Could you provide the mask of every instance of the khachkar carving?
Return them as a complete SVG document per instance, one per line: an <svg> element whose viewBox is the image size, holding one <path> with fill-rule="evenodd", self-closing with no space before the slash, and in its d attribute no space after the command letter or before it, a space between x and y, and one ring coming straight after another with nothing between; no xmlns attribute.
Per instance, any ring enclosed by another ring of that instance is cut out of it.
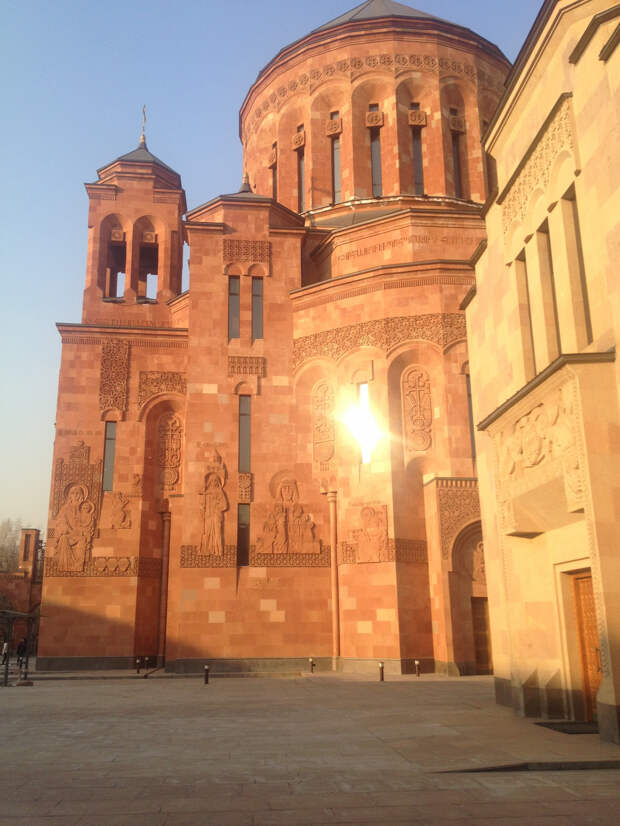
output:
<svg viewBox="0 0 620 826"><path fill-rule="evenodd" d="M509 531L514 519L514 512L511 502L516 496L542 485L554 478L563 477L567 508L571 513L584 507L584 490L583 471L578 449L576 384L572 380L556 388L531 409L502 431L497 439L499 458L500 494L504 529Z"/></svg>
<svg viewBox="0 0 620 826"><path fill-rule="evenodd" d="M320 542L314 539L314 523L299 503L299 493L296 480L284 472L276 475L270 485L270 490L276 501L263 527L263 535L257 543L257 553L263 555L310 554L318 554L321 550Z"/></svg>
<svg viewBox="0 0 620 826"><path fill-rule="evenodd" d="M185 396L187 387L186 382L186 378L184 374L177 372L141 371L139 376L138 405L141 406L153 396L164 393L177 393Z"/></svg>
<svg viewBox="0 0 620 826"><path fill-rule="evenodd" d="M223 259L225 263L239 262L240 263L269 263L271 254L271 243L268 241L235 239L223 239Z"/></svg>
<svg viewBox="0 0 620 826"><path fill-rule="evenodd" d="M314 388L311 399L312 417L313 457L314 461L322 464L327 463L333 458L335 441L334 404L334 390L327 382L321 381Z"/></svg>
<svg viewBox="0 0 620 826"><path fill-rule="evenodd" d="M264 117L270 112L279 111L294 93L307 93L323 83L337 76L354 79L365 72L379 70L395 75L410 71L430 73L442 75L460 75L479 86L494 90L501 96L503 89L503 80L499 73L469 64L428 54L389 54L383 53L345 59L327 64L320 68L314 68L309 72L304 72L289 81L287 85L282 85L258 102L245 124L243 139L247 140L248 132L257 130Z"/></svg>
<svg viewBox="0 0 620 826"><path fill-rule="evenodd" d="M238 477L238 503L251 503L253 496L253 476L251 472L239 472Z"/></svg>
<svg viewBox="0 0 620 826"><path fill-rule="evenodd" d="M207 463L203 490L200 494L202 501L201 507L202 519L202 532L199 552L201 556L222 556L224 549L223 539L224 519L224 513L228 508L228 501L223 489L226 479L226 469L221 457L215 447L211 446Z"/></svg>
<svg viewBox="0 0 620 826"><path fill-rule="evenodd" d="M120 339L104 340L102 348L99 395L99 404L100 410L115 409L123 413L127 408L127 385L129 369L129 341Z"/></svg>
<svg viewBox="0 0 620 826"><path fill-rule="evenodd" d="M448 559L455 540L462 529L468 525L480 519L480 509L477 480L467 478L436 478L438 508L440 525L442 557Z"/></svg>
<svg viewBox="0 0 620 826"><path fill-rule="evenodd" d="M254 375L262 377L266 376L266 358L258 356L228 356L228 376L241 375Z"/></svg>
<svg viewBox="0 0 620 826"><path fill-rule="evenodd" d="M159 578L161 574L161 560L154 558L120 557L98 556L85 563L82 569L69 571L62 569L55 558L45 558L45 577L128 577Z"/></svg>
<svg viewBox="0 0 620 826"><path fill-rule="evenodd" d="M387 505L375 506L366 505L361 508L360 515L361 527L352 533L357 544L356 560L358 563L388 561L388 553Z"/></svg>
<svg viewBox="0 0 620 826"><path fill-rule="evenodd" d="M180 419L175 413L167 413L160 419L158 431L160 478L164 489L173 489L179 484L183 434L183 427Z"/></svg>
<svg viewBox="0 0 620 826"><path fill-rule="evenodd" d="M96 523L96 508L94 503L88 499L88 490L85 485L77 484L71 484L68 489L65 500L59 511L55 525L55 542L52 556L58 570L68 572L79 572L84 570L85 563L89 562Z"/></svg>
<svg viewBox="0 0 620 826"><path fill-rule="evenodd" d="M525 217L531 195L538 188L545 190L549 184L552 168L555 160L563 149L567 149L572 152L574 145L574 140L571 116L571 104L569 96L562 98L545 131L530 150L530 156L510 188L502 203L502 217L504 234L508 232L513 222L521 223Z"/></svg>
<svg viewBox="0 0 620 826"><path fill-rule="evenodd" d="M114 530L131 528L131 512L128 510L130 502L129 496L121 492L104 493L100 523L100 528Z"/></svg>
<svg viewBox="0 0 620 826"><path fill-rule="evenodd" d="M406 453L425 451L432 445L432 409L429 377L425 370L417 365L409 366L403 373L401 380L401 390L403 413L404 443Z"/></svg>
<svg viewBox="0 0 620 826"><path fill-rule="evenodd" d="M294 364L296 368L307 359L315 357L329 357L337 361L350 350L362 346L373 346L387 351L407 341L416 339L429 341L443 347L466 338L465 317L463 313L448 313L411 316L401 316L359 323L321 332L296 339L293 343Z"/></svg>

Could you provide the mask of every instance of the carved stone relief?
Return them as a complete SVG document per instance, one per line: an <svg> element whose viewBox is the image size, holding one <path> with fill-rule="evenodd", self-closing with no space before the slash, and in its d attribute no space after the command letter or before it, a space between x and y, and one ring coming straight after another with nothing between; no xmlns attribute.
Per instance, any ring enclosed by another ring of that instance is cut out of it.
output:
<svg viewBox="0 0 620 826"><path fill-rule="evenodd" d="M307 359L315 357L329 357L337 361L350 350L362 346L374 346L387 352L400 344L413 339L430 341L441 346L445 346L466 337L465 317L463 313L442 313L413 316L403 316L358 323L298 338L292 343L295 369Z"/></svg>
<svg viewBox="0 0 620 826"><path fill-rule="evenodd" d="M380 553L377 558L362 560L358 558L359 546L359 541L343 542L339 543L338 552L338 565L347 564L355 564L359 561L374 562L397 562L426 564L428 560L427 551L427 543L423 540L413 540L398 538L392 539L387 537L385 550ZM353 533L358 536L358 531Z"/></svg>
<svg viewBox="0 0 620 826"><path fill-rule="evenodd" d="M200 547L200 555L209 555L222 556L224 549L224 513L228 508L228 502L224 489L226 478L226 468L215 446L210 446L203 489L199 494L201 498L202 529Z"/></svg>
<svg viewBox="0 0 620 826"><path fill-rule="evenodd" d="M422 368L416 365L412 365L403 372L401 380L401 390L405 453L408 454L427 450L432 445L432 410L430 382L427 372Z"/></svg>
<svg viewBox="0 0 620 826"><path fill-rule="evenodd" d="M258 356L228 356L228 376L243 375L254 375L262 377L266 376L266 358Z"/></svg>
<svg viewBox="0 0 620 826"><path fill-rule="evenodd" d="M578 451L575 387L574 382L570 381L554 389L527 412L502 430L496 438L500 483L500 501L504 503L557 477L563 478L567 510L573 512L582 508L584 503L584 489L583 470ZM505 504L503 509L508 511L505 521L509 522L510 506Z"/></svg>
<svg viewBox="0 0 620 826"><path fill-rule="evenodd" d="M571 120L571 99L564 97L544 133L538 140L523 168L512 185L502 204L503 231L506 235L514 221L521 223L525 217L531 193L538 188L546 189L549 184L553 163L563 149L574 150L574 139Z"/></svg>
<svg viewBox="0 0 620 826"><path fill-rule="evenodd" d="M161 483L166 490L173 490L179 485L183 437L183 427L180 419L177 414L171 412L163 415L159 422L158 433L158 455Z"/></svg>
<svg viewBox="0 0 620 826"><path fill-rule="evenodd" d="M103 502L99 528L115 530L132 528L131 513L129 509L130 500L128 495L122 492L110 492L103 495Z"/></svg>
<svg viewBox="0 0 620 826"><path fill-rule="evenodd" d="M99 508L102 472L102 461L90 464L90 448L81 440L70 449L68 459L58 458L55 465L52 504L52 514L53 518L57 517L62 506L66 501L70 484L77 484L86 487L86 494L84 498L89 500L95 505L95 520L99 515Z"/></svg>
<svg viewBox="0 0 620 826"><path fill-rule="evenodd" d="M253 476L251 472L239 472L238 477L238 503L251 503L253 496Z"/></svg>
<svg viewBox="0 0 620 826"><path fill-rule="evenodd" d="M335 440L334 409L334 390L326 381L321 381L314 388L311 399L312 415L313 459L323 465L333 459Z"/></svg>
<svg viewBox="0 0 620 826"><path fill-rule="evenodd" d="M269 263L271 255L271 245L270 241L234 239L223 239L223 259L225 263L237 262L244 263Z"/></svg>
<svg viewBox="0 0 620 826"><path fill-rule="evenodd" d="M442 555L443 559L448 559L455 540L463 527L480 519L480 509L478 489L476 480L459 478L436 478L437 500L440 526Z"/></svg>
<svg viewBox="0 0 620 826"><path fill-rule="evenodd" d="M65 500L58 513L55 523L55 537L52 555L58 571L77 572L83 571L86 563L90 561L92 542L96 525L96 506L88 497L88 490L86 486L81 484L71 484L68 489Z"/></svg>
<svg viewBox="0 0 620 826"><path fill-rule="evenodd" d="M100 556L85 563L81 570L63 570L55 558L45 558L45 577L117 577L121 576L130 577L159 578L161 574L161 560L154 558L122 557L107 557Z"/></svg>
<svg viewBox="0 0 620 826"><path fill-rule="evenodd" d="M178 372L141 371L139 375L138 406L141 406L153 396L163 393L177 393L185 396L187 387L185 374Z"/></svg>
<svg viewBox="0 0 620 826"><path fill-rule="evenodd" d="M119 339L105 339L102 346L99 397L99 406L100 410L114 409L123 412L127 409L127 385L129 369L129 341Z"/></svg>
<svg viewBox="0 0 620 826"><path fill-rule="evenodd" d="M387 505L378 506L364 505L360 511L360 527L353 532L353 537L357 544L356 560L358 563L387 561L388 543L387 516Z"/></svg>
<svg viewBox="0 0 620 826"><path fill-rule="evenodd" d="M299 502L298 482L291 476L281 473L275 476L270 486L275 502L263 526L263 535L258 541L256 551L260 554L305 554L320 553L320 542L314 538L314 523Z"/></svg>

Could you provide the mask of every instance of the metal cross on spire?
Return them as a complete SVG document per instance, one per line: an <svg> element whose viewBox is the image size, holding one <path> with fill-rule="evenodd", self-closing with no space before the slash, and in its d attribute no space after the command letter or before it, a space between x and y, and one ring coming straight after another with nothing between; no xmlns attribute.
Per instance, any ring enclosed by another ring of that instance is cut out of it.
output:
<svg viewBox="0 0 620 826"><path fill-rule="evenodd" d="M145 126L147 118L146 113L146 105L143 105L142 110L142 131L139 144L140 146L144 146L146 148L145 130Z"/></svg>

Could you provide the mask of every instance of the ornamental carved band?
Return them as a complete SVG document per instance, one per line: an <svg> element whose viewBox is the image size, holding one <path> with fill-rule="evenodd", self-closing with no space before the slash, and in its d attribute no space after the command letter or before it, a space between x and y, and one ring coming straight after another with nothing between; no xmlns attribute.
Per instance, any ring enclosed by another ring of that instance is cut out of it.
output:
<svg viewBox="0 0 620 826"><path fill-rule="evenodd" d="M437 502L440 527L442 556L444 560L448 559L455 540L464 527L480 519L480 507L477 480L468 478L438 478L435 480L437 491Z"/></svg>
<svg viewBox="0 0 620 826"><path fill-rule="evenodd" d="M401 380L401 389L405 453L410 454L416 452L428 450L432 443L432 408L429 376L423 368L413 364L403 372Z"/></svg>
<svg viewBox="0 0 620 826"><path fill-rule="evenodd" d="M186 396L186 378L184 374L179 372L141 371L139 375L138 406L142 406L147 401L154 396L164 393L176 393Z"/></svg>
<svg viewBox="0 0 620 826"><path fill-rule="evenodd" d="M102 347L99 395L99 410L115 409L123 413L127 408L127 386L129 367L129 341L120 339L104 340Z"/></svg>
<svg viewBox="0 0 620 826"><path fill-rule="evenodd" d="M327 357L337 360L350 350L362 346L371 346L379 348L387 352L397 346L410 340L426 340L443 347L466 338L465 313L438 313L413 316L399 316L354 324L298 338L293 341L294 367L299 367L305 360L315 357Z"/></svg>
<svg viewBox="0 0 620 826"><path fill-rule="evenodd" d="M265 377L266 373L266 358L258 356L228 356L228 376L231 377L237 375L255 375L261 377Z"/></svg>
<svg viewBox="0 0 620 826"><path fill-rule="evenodd" d="M161 483L165 489L175 489L179 482L183 435L183 427L180 419L175 413L167 413L160 419L158 431L158 454Z"/></svg>
<svg viewBox="0 0 620 826"><path fill-rule="evenodd" d="M328 462L333 458L335 441L334 410L334 390L327 382L322 381L317 384L312 393L311 405L312 411L313 457L315 462L324 463Z"/></svg>
<svg viewBox="0 0 620 826"><path fill-rule="evenodd" d="M161 560L155 558L117 557L98 556L85 563L81 570L65 570L61 568L55 558L45 558L45 577L128 577L159 578L161 574Z"/></svg>
<svg viewBox="0 0 620 826"><path fill-rule="evenodd" d="M526 215L530 198L534 190L542 188L544 191L548 187L551 173L555 160L564 148L572 152L574 147L574 139L572 126L570 98L563 98L544 132L530 150L530 155L516 179L510 188L502 203L502 217L504 234L508 233L513 222L521 223Z"/></svg>
<svg viewBox="0 0 620 826"><path fill-rule="evenodd" d="M223 259L225 263L235 262L248 263L269 263L271 254L271 243L267 241L253 240L223 239Z"/></svg>

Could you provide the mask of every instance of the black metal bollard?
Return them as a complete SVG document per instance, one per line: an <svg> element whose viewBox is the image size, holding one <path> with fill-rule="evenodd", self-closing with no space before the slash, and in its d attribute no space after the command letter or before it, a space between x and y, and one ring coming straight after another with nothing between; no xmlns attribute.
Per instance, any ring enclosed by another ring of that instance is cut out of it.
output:
<svg viewBox="0 0 620 826"><path fill-rule="evenodd" d="M313 659L314 658L309 658L309 669L311 674L313 674L314 673L315 663Z"/></svg>
<svg viewBox="0 0 620 826"><path fill-rule="evenodd" d="M204 669L204 684L208 686L209 680L209 666L205 664Z"/></svg>
<svg viewBox="0 0 620 826"><path fill-rule="evenodd" d="M379 681L383 682L384 680L384 663L380 661L379 666Z"/></svg>
<svg viewBox="0 0 620 826"><path fill-rule="evenodd" d="M142 662L140 657L136 658L136 671L139 676L140 673Z"/></svg>
<svg viewBox="0 0 620 826"><path fill-rule="evenodd" d="M417 677L420 678L421 673L420 670L420 662L417 658L414 662L415 666L415 672Z"/></svg>

